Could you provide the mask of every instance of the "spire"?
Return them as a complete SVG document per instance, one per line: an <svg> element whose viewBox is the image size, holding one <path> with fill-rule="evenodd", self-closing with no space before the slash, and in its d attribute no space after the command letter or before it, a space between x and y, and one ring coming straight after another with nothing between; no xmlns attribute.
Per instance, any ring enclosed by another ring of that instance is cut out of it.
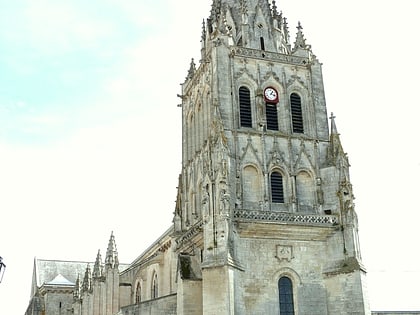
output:
<svg viewBox="0 0 420 315"><path fill-rule="evenodd" d="M75 301L79 299L80 299L81 295L81 287L80 278L80 274L78 274L75 285L75 288L73 293L73 297Z"/></svg>
<svg viewBox="0 0 420 315"><path fill-rule="evenodd" d="M339 159L344 157L344 159L347 159L342 146L340 139L340 135L337 130L337 128L335 122L335 116L331 112L330 121L331 119L330 140L329 157L330 161L333 165L337 165Z"/></svg>
<svg viewBox="0 0 420 315"><path fill-rule="evenodd" d="M93 278L100 278L102 275L102 268L103 268L102 264L102 260L100 252L100 250L99 249L97 255L93 270L93 275L92 273Z"/></svg>
<svg viewBox="0 0 420 315"><path fill-rule="evenodd" d="M86 269L82 285L82 291L85 292L90 292L91 290L91 272L90 265L88 264Z"/></svg>
<svg viewBox="0 0 420 315"><path fill-rule="evenodd" d="M192 78L193 77L196 70L196 66L193 57L191 60L190 67L188 71L187 80Z"/></svg>
<svg viewBox="0 0 420 315"><path fill-rule="evenodd" d="M201 40L204 44L205 43L206 37L206 31L205 22L203 18L202 25L202 31Z"/></svg>
<svg viewBox="0 0 420 315"><path fill-rule="evenodd" d="M210 16L208 20L208 27L210 35L213 31L217 29L217 26L221 11L222 4L222 0L213 0L212 6L211 9Z"/></svg>
<svg viewBox="0 0 420 315"><path fill-rule="evenodd" d="M337 131L337 128L335 122L335 117L333 113L332 112L330 118L331 122L331 126L330 131L331 129L331 134L335 134L339 135Z"/></svg>
<svg viewBox="0 0 420 315"><path fill-rule="evenodd" d="M106 268L118 268L119 263L118 259L118 255L115 240L115 238L112 231L111 234L108 245L105 261L105 264Z"/></svg>
<svg viewBox="0 0 420 315"><path fill-rule="evenodd" d="M302 27L300 22L298 22L298 26L297 27L298 31L296 37L294 48L293 50L295 51L299 49L306 49L311 48L307 45L302 31L303 27Z"/></svg>

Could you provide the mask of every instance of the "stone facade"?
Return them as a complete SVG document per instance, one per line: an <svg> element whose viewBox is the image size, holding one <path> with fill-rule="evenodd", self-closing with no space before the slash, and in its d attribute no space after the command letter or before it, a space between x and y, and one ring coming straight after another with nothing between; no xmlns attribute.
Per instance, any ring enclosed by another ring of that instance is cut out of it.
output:
<svg viewBox="0 0 420 315"><path fill-rule="evenodd" d="M206 314L302 314L370 314L366 285L366 272L362 264L358 235L358 225L349 173L348 158L342 147L333 114L328 121L321 66L305 39L300 24L292 45L286 20L278 10L274 1L258 0L241 1L215 0L202 35L201 59L198 68L192 60L186 81L182 85L182 164L173 224L158 240L128 266L120 267L113 234L110 240L104 264L99 253L92 270L87 266L83 280L76 280L76 270L66 278L71 289L66 291L66 310L77 315ZM35 310L35 300L42 304L46 315L59 313L48 309L50 301L41 289L44 284L34 281L32 298L27 314L44 314ZM60 304L64 297L56 295L55 307Z"/></svg>

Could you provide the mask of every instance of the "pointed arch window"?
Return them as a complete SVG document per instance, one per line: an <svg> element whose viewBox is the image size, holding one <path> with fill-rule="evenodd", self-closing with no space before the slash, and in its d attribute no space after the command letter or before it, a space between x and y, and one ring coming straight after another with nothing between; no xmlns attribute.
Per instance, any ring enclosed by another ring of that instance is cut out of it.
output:
<svg viewBox="0 0 420 315"><path fill-rule="evenodd" d="M135 303L138 304L141 302L141 287L140 283L137 283L135 297Z"/></svg>
<svg viewBox="0 0 420 315"><path fill-rule="evenodd" d="M266 113L267 129L270 130L278 130L278 123L277 108L276 104L274 104L266 103Z"/></svg>
<svg viewBox="0 0 420 315"><path fill-rule="evenodd" d="M240 126L243 127L252 127L252 121L251 104L250 91L247 87L241 86L239 89L239 93L240 115Z"/></svg>
<svg viewBox="0 0 420 315"><path fill-rule="evenodd" d="M156 272L153 277L152 286L152 295L151 293L152 299L158 298L158 277Z"/></svg>
<svg viewBox="0 0 420 315"><path fill-rule="evenodd" d="M293 315L295 314L294 310L293 293L293 285L291 279L287 277L284 276L279 279L278 284L279 293L279 297L280 315Z"/></svg>
<svg viewBox="0 0 420 315"><path fill-rule="evenodd" d="M271 201L274 203L284 203L284 197L283 182L283 178L281 174L276 171L271 174L270 178L271 190Z"/></svg>
<svg viewBox="0 0 420 315"><path fill-rule="evenodd" d="M292 131L295 133L304 133L303 119L302 112L301 97L296 93L292 93L290 96L291 115L292 117Z"/></svg>

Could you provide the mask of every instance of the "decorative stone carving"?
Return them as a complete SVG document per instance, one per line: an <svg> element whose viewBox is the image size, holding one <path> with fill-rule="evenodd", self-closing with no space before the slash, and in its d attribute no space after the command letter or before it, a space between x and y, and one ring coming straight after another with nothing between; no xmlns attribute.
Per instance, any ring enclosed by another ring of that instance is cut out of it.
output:
<svg viewBox="0 0 420 315"><path fill-rule="evenodd" d="M275 257L280 261L281 261L285 260L289 262L294 258L293 255L293 250L292 246L282 245L277 245L276 248L276 255Z"/></svg>

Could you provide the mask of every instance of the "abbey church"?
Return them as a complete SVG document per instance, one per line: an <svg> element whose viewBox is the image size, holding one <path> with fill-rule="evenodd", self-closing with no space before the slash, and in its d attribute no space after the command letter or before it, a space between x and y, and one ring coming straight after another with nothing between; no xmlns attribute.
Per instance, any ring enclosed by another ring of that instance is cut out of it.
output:
<svg viewBox="0 0 420 315"><path fill-rule="evenodd" d="M366 271L362 263L358 235L358 224L349 172L349 160L342 147L333 114L327 113L321 64L306 41L301 25L291 34L287 21L273 0L213 0L210 13L202 27L201 59L186 66L187 74L180 91L182 118L182 162L176 199L173 222L168 222L168 229L129 265L119 264L115 235L111 233L106 253L96 253L96 261L80 262L35 259L30 299L26 315L169 315L174 314L196 315L349 314L370 314L366 283Z"/></svg>

